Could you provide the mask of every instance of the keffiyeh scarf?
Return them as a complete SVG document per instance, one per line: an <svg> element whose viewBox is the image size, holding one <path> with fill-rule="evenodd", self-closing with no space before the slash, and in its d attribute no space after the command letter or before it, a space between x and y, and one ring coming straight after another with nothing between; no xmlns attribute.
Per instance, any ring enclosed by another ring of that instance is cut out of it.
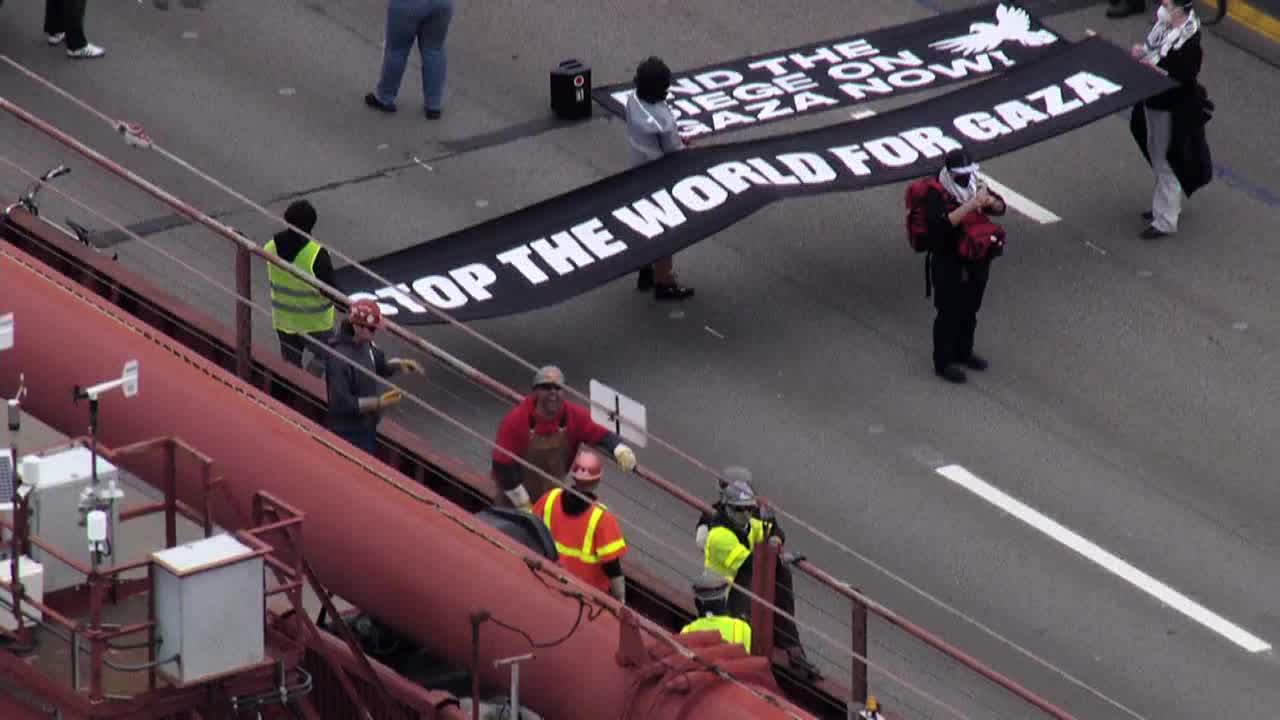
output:
<svg viewBox="0 0 1280 720"><path fill-rule="evenodd" d="M1180 25L1175 27L1170 20L1169 11L1162 5L1157 11L1157 20L1144 42L1144 54L1141 60L1152 65L1156 64L1174 50L1178 49L1200 29L1200 21L1193 8L1186 8L1187 19Z"/></svg>
<svg viewBox="0 0 1280 720"><path fill-rule="evenodd" d="M962 204L970 199L977 193L979 186L977 171L978 167L975 163L964 168L958 168L966 171L968 175L968 183L962 187L955 180L951 171L944 167L939 173L938 179L943 188L955 199Z"/></svg>

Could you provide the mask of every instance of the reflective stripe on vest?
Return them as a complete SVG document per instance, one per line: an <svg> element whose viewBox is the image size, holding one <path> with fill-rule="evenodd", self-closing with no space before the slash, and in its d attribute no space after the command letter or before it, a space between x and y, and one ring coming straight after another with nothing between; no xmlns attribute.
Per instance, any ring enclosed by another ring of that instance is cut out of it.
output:
<svg viewBox="0 0 1280 720"><path fill-rule="evenodd" d="M334 323L334 308L331 302L319 291L287 271L268 263L268 274L270 285L270 294L273 310L273 327L280 331L296 334L332 330ZM314 265L322 246L313 241L308 241L293 260L292 265L310 276L315 278ZM263 248L268 252L278 256L274 239Z"/></svg>
<svg viewBox="0 0 1280 720"><path fill-rule="evenodd" d="M597 502L594 506L580 548L574 548L561 543L552 526L553 511L563 492L562 488L557 487L549 492L543 511L543 520L553 539L558 552L564 556L573 558L586 564L600 564L599 557L625 547L625 540L621 538L597 550L593 549L594 537L599 523L604 514L605 507Z"/></svg>

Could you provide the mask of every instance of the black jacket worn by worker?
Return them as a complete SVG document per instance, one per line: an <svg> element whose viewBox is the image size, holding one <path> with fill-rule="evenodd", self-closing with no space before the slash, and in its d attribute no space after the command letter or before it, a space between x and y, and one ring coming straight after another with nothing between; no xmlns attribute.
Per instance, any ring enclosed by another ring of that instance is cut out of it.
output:
<svg viewBox="0 0 1280 720"><path fill-rule="evenodd" d="M929 236L928 281L931 286L937 315L933 327L934 352L933 357L935 369L940 371L948 365L965 361L972 355L978 312L981 306L989 275L991 256L977 261L960 258L959 247L965 231L962 227L952 225L947 215L960 205L944 191L934 188L924 197ZM1003 207L999 212L983 211L989 215L1002 215ZM988 190L991 195L1004 202L997 194Z"/></svg>
<svg viewBox="0 0 1280 720"><path fill-rule="evenodd" d="M338 433L376 432L376 428L381 416L380 412L360 413L359 398L379 396L385 388L366 373L357 370L353 365L357 365L383 378L391 377L395 371L388 363L384 352L372 342L357 346L349 323L343 321L330 342L333 353L326 353L326 379L328 390L328 421L330 429Z"/></svg>
<svg viewBox="0 0 1280 720"><path fill-rule="evenodd" d="M1143 107L1170 112L1171 119L1170 140L1167 159L1186 196L1190 197L1194 191L1208 184L1213 178L1213 164L1204 128L1214 108L1205 90L1198 82L1203 56L1200 38L1201 32L1197 32L1176 49L1170 51L1156 66L1167 72L1169 78L1177 82L1177 86L1134 106L1131 115L1130 130L1144 157L1150 162L1147 145L1146 119Z"/></svg>
<svg viewBox="0 0 1280 720"><path fill-rule="evenodd" d="M300 251L305 247L309 240L291 228L287 228L273 235L278 256L286 262L292 263ZM335 287L334 272L331 258L327 249L321 247L317 255L314 265L314 272L317 279L326 284Z"/></svg>

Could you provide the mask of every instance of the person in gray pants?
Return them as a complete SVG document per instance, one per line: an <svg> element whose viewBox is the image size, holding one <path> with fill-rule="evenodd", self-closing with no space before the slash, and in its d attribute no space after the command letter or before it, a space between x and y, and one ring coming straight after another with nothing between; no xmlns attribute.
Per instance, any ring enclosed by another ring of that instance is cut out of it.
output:
<svg viewBox="0 0 1280 720"><path fill-rule="evenodd" d="M380 78L374 92L365 95L365 102L369 107L388 113L397 111L396 100L410 51L416 39L422 62L422 77L425 112L427 119L438 119L442 114L447 62L445 48L446 37L453 12L453 0L389 0L388 5L384 54Z"/></svg>

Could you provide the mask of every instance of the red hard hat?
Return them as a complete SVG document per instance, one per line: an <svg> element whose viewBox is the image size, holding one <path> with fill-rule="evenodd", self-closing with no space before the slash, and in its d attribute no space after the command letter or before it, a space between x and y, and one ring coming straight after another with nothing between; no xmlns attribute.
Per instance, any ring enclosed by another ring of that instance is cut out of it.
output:
<svg viewBox="0 0 1280 720"><path fill-rule="evenodd" d="M380 326L382 319L380 307L377 302L367 299L361 299L352 303L349 312L349 319L352 324L372 329L376 329Z"/></svg>
<svg viewBox="0 0 1280 720"><path fill-rule="evenodd" d="M584 450L578 453L570 471L571 475L577 484L588 484L600 481L602 477L603 467L601 460L595 453Z"/></svg>

